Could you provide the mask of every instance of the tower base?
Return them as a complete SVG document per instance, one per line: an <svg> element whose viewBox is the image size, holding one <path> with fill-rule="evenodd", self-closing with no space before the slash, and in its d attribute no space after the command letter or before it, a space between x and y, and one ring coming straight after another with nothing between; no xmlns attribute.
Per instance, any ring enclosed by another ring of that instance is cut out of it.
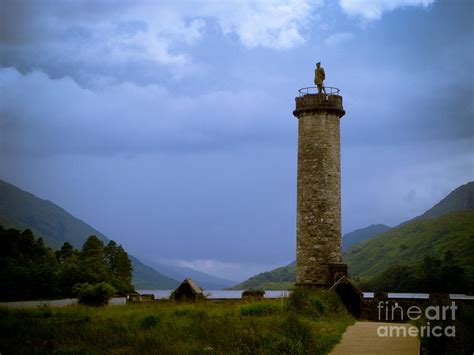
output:
<svg viewBox="0 0 474 355"><path fill-rule="evenodd" d="M295 286L301 288L322 289L326 289L330 288L335 284L341 279L348 276L348 268L347 264L343 263L328 263L329 273L329 283L296 283Z"/></svg>

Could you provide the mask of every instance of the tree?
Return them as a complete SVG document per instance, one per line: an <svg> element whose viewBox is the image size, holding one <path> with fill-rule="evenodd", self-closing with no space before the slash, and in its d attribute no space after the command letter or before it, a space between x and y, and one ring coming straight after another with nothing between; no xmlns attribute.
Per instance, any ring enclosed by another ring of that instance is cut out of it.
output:
<svg viewBox="0 0 474 355"><path fill-rule="evenodd" d="M111 240L107 245L104 250L104 255L106 264L108 269L110 273L115 274L116 274L117 266L117 249L118 251L117 245L115 241Z"/></svg>
<svg viewBox="0 0 474 355"><path fill-rule="evenodd" d="M104 243L100 240L94 235L91 235L86 241L83 246L81 254L81 258L89 263L89 265L94 265L102 268L105 264L104 255Z"/></svg>
<svg viewBox="0 0 474 355"><path fill-rule="evenodd" d="M105 248L103 242L95 236L90 236L85 242L81 251L75 250L70 243L64 243L60 250L55 251L45 246L41 238L36 239L31 231L27 229L22 232L14 229L7 230L0 226L0 282L2 289L0 300L5 301L65 297L72 297L74 285L88 283L93 290L93 294L109 297L116 290L121 293L127 293L134 290L131 284L132 274L132 268L130 260L125 250L111 240Z"/></svg>
<svg viewBox="0 0 474 355"><path fill-rule="evenodd" d="M58 271L58 283L59 291L62 296L69 297L73 297L72 289L74 285L78 283L85 282L87 279L84 272L80 268L78 255L74 254L59 264Z"/></svg>
<svg viewBox="0 0 474 355"><path fill-rule="evenodd" d="M35 239L31 231L27 229L22 232L14 229L6 230L0 227L0 283L2 286L2 293L0 293L0 299L5 301L38 298L46 298L53 297L57 292L57 263L55 255L53 251L45 246L41 238Z"/></svg>
<svg viewBox="0 0 474 355"><path fill-rule="evenodd" d="M116 275L122 283L124 283L126 287L122 291L129 292L133 291L133 287L131 284L133 267L128 255L121 245L117 248L116 259L116 270L115 268Z"/></svg>
<svg viewBox="0 0 474 355"><path fill-rule="evenodd" d="M104 254L108 270L111 276L111 281L114 287L119 291L123 293L127 293L133 291L133 288L131 284L132 276L132 265L127 253L125 251L121 245L117 246L117 245L114 241L110 241L104 250Z"/></svg>
<svg viewBox="0 0 474 355"><path fill-rule="evenodd" d="M66 242L65 242L59 251L56 251L56 255L58 262L63 263L63 262L74 254L74 249L72 245L70 243Z"/></svg>
<svg viewBox="0 0 474 355"><path fill-rule="evenodd" d="M82 277L86 282L95 283L102 281L110 281L110 275L107 269L106 262L104 255L104 243L95 236L93 235L88 238L84 244L80 256L80 267L84 277Z"/></svg>

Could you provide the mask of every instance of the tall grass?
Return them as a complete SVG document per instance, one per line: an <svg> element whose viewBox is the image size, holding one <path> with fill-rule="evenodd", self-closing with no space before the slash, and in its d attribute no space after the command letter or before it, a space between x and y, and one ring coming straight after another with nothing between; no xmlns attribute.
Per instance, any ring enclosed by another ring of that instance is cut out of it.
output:
<svg viewBox="0 0 474 355"><path fill-rule="evenodd" d="M328 352L339 340L346 327L353 322L334 294L297 294L298 302L306 305L302 308L294 308L295 300L266 300L255 302L220 302L206 301L193 304L178 304L171 302L160 302L96 308L76 305L63 308L28 310L0 310L0 354L101 354L105 353L120 354L199 354L204 353L229 354L323 354Z"/></svg>
<svg viewBox="0 0 474 355"><path fill-rule="evenodd" d="M435 327L441 327L441 336L425 335L421 337L422 349L429 354L474 354L474 305L466 304L459 304L456 313L455 320L449 319L443 320L428 320L424 317L414 323L419 327L429 325L432 329ZM443 330L449 326L454 326L455 330L455 337L447 337Z"/></svg>

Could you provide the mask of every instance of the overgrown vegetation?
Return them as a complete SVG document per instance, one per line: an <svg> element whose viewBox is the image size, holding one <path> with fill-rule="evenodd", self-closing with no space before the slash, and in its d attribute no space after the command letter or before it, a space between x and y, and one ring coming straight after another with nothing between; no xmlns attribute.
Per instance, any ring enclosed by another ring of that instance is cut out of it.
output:
<svg viewBox="0 0 474 355"><path fill-rule="evenodd" d="M474 354L474 305L466 304L459 304L456 313L456 319L442 320L430 320L429 323L424 318L418 322L418 326L430 326L432 329L439 326L442 330L449 326L454 326L455 332L455 336L448 336L443 332L441 331L442 336L422 336L421 339L422 349L429 354Z"/></svg>
<svg viewBox="0 0 474 355"><path fill-rule="evenodd" d="M55 251L45 246L41 238L36 239L28 228L22 232L14 229L3 229L0 225L0 281L2 288L0 295L0 301L7 301L68 297L74 297L79 291L79 296L84 295L83 299L90 299L92 294L96 294L99 301L101 293L110 294L113 287L113 293L127 293L133 291L131 280L132 266L127 254L121 246L112 241L106 245L95 236L90 236L86 241L80 251L74 248L68 242L64 243L60 250ZM85 296L88 288L86 284L90 285L89 296ZM78 284L83 284L84 288L73 287Z"/></svg>
<svg viewBox="0 0 474 355"><path fill-rule="evenodd" d="M444 258L437 258L429 256L425 256L422 263L410 266L404 265L395 265L388 268L384 271L373 278L359 284L361 290L368 290L378 292L388 291L393 292L419 292L470 293L474 292L474 286L473 282L465 272L463 268L457 264L451 251L447 251Z"/></svg>
<svg viewBox="0 0 474 355"><path fill-rule="evenodd" d="M237 301L205 301L187 304L168 301L140 304L94 308L77 305L54 309L20 310L0 310L0 352L7 354L77 353L98 354L106 353L123 354L193 354L207 353L230 354L327 354L339 341L344 331L354 320L347 313L336 294L328 291L310 294L300 294L287 300L282 299L253 302ZM312 304L316 298L323 306L314 311ZM306 304L303 308L295 308L294 304Z"/></svg>
<svg viewBox="0 0 474 355"><path fill-rule="evenodd" d="M247 305L241 306L240 311L241 315L246 316L258 316L269 315L280 312L282 308L281 306L266 302L260 302L258 303L254 303Z"/></svg>
<svg viewBox="0 0 474 355"><path fill-rule="evenodd" d="M331 311L337 311L339 306L341 306L340 302L333 303L333 299L327 297L327 294L320 292L316 293L310 290L309 290L299 288L294 291L288 299L287 304L287 309L295 312L301 314L306 314L311 316L317 318L326 313L327 311L327 307L331 307Z"/></svg>
<svg viewBox="0 0 474 355"><path fill-rule="evenodd" d="M265 293L265 291L263 290L253 290L249 289L251 290L244 290L242 293L242 298L258 298L262 299L264 297Z"/></svg>
<svg viewBox="0 0 474 355"><path fill-rule="evenodd" d="M114 295L115 289L109 284L105 282L101 282L94 285L88 283L76 284L73 289L73 291L78 297L78 301L80 304L92 306L102 306L108 304L109 299Z"/></svg>

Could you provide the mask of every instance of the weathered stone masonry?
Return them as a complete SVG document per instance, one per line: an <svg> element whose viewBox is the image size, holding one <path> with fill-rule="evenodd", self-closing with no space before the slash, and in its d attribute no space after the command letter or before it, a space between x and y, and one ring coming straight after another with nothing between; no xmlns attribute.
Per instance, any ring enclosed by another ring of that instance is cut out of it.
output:
<svg viewBox="0 0 474 355"><path fill-rule="evenodd" d="M298 136L297 206L297 286L314 287L330 287L341 276L347 274L347 267L342 263L341 246L341 204L340 181L340 119L345 113L342 106L342 97L338 95L308 94L296 99L296 108L293 114L299 119Z"/></svg>

